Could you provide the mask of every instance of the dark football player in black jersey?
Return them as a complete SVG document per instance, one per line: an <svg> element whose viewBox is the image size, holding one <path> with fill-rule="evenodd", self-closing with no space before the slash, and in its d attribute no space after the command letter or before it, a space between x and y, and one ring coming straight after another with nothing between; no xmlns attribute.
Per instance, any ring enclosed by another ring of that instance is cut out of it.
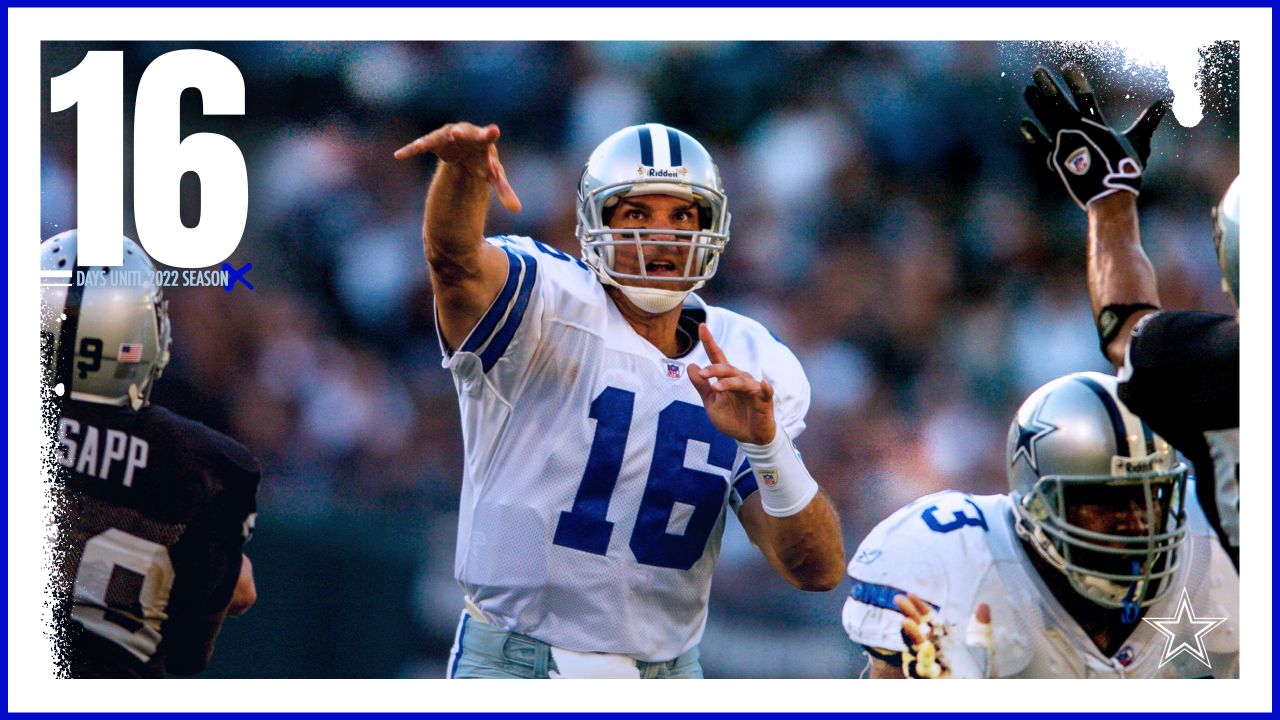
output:
<svg viewBox="0 0 1280 720"><path fill-rule="evenodd" d="M1233 562L1239 567L1239 213L1240 191L1237 177L1214 211L1214 239L1225 290L1238 311L1236 315L1160 310L1155 272L1141 244L1136 203L1153 133L1168 105L1158 100L1123 134L1107 125L1090 85L1077 65L1067 65L1061 76L1040 66L1024 96L1039 123L1028 119L1021 124L1025 137L1048 154L1048 165L1059 175L1071 196L1088 214L1088 285L1103 352L1119 371L1119 395L1126 405L1188 458L1195 467L1197 497Z"/></svg>
<svg viewBox="0 0 1280 720"><path fill-rule="evenodd" d="M252 568L242 550L253 529L259 473L257 461L241 443L148 401L150 393L169 359L171 341L167 305L151 276L153 266L137 244L125 237L124 265L98 269L90 282L46 278L42 293L42 346L45 351L49 402L57 417L54 499L58 565L54 571L58 595L56 635L62 675L77 678L158 677L199 672L207 665L224 617L243 613L256 599ZM42 271L90 271L77 265L77 233L73 229L42 242Z"/></svg>

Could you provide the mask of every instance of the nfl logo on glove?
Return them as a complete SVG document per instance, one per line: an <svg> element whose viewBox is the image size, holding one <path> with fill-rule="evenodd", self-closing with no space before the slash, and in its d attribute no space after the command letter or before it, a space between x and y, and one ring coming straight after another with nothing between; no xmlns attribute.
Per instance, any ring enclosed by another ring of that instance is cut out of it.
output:
<svg viewBox="0 0 1280 720"><path fill-rule="evenodd" d="M1066 167L1074 174L1079 175L1083 175L1088 172L1091 164L1091 160L1089 150L1085 147L1081 147L1066 160Z"/></svg>

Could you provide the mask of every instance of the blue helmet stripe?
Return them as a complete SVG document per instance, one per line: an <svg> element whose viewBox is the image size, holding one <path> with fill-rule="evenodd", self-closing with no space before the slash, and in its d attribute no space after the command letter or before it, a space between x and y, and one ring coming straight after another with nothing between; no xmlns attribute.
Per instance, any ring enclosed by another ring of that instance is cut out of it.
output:
<svg viewBox="0 0 1280 720"><path fill-rule="evenodd" d="M1111 422L1115 438L1117 454L1126 457L1130 457L1131 453L1124 424L1123 417L1115 400L1109 392L1094 380L1086 377L1075 377L1078 381L1088 387L1097 395L1107 412Z"/></svg>
<svg viewBox="0 0 1280 720"><path fill-rule="evenodd" d="M1147 455L1153 455L1156 451L1153 433L1147 423L1139 418L1143 433L1147 451Z"/></svg>
<svg viewBox="0 0 1280 720"><path fill-rule="evenodd" d="M682 157L680 140L677 131L671 127L666 130L668 139L670 156L670 166L675 167L682 165Z"/></svg>
<svg viewBox="0 0 1280 720"><path fill-rule="evenodd" d="M646 126L642 126L638 128L640 145L641 161L641 165L649 167L653 167L653 144L650 129Z"/></svg>

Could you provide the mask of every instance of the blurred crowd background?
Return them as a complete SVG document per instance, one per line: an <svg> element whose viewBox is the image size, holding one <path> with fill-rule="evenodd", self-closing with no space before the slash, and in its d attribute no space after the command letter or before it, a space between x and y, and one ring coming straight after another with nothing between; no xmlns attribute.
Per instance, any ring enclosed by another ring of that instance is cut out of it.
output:
<svg viewBox="0 0 1280 720"><path fill-rule="evenodd" d="M172 289L173 359L153 399L244 441L263 464L257 535L246 549L255 562L260 601L246 617L227 622L207 677L442 677L463 599L452 575L462 451L454 384L440 364L420 235L423 199L434 160L393 161L395 148L448 121L498 122L502 157L525 210L514 215L492 206L489 233L526 234L576 256L573 209L576 180L592 147L619 127L647 121L668 123L699 137L721 167L733 214L732 241L703 298L760 320L797 353L812 383L812 405L799 448L840 511L849 554L878 520L920 495L952 487L985 495L1005 491L1004 440L1013 411L1029 390L1074 370L1109 370L1097 348L1084 277L1085 217L1019 133L1023 89L1035 64L1082 60L1113 123L1126 125L1168 85L1161 70L1126 68L1120 50L1024 43L301 43L45 44L42 167L43 237L75 225L75 111L48 113L48 79L74 68L89 49L125 50L127 112L143 68L160 53L202 46L231 58L246 77L245 117L203 117L197 92L183 95L184 132L220 131L242 148L250 177L250 217L232 264L252 263L253 290ZM1235 46L1219 43L1204 56L1204 120L1186 129L1171 114L1157 133L1140 203L1144 235L1166 307L1230 311L1219 287L1208 212L1239 168ZM846 589L807 595L784 585L731 519L716 572L702 658L708 677L850 677L864 664L839 627ZM134 237L130 181L126 185L126 232ZM186 217L198 217L198 200L188 191Z"/></svg>

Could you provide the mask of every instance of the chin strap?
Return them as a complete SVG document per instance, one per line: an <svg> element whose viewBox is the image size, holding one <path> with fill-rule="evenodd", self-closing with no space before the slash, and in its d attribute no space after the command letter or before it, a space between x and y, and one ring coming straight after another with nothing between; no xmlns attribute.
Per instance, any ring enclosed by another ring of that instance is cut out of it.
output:
<svg viewBox="0 0 1280 720"><path fill-rule="evenodd" d="M703 281L694 282L692 286L685 290L671 290L659 288L638 287L625 284L613 278L604 267L613 260L607 260L599 254L587 253L584 246L583 258L603 285L616 287L638 308L648 313L656 315L665 313L681 305L689 294L703 286ZM613 248L605 248L605 252L611 252Z"/></svg>
<svg viewBox="0 0 1280 720"><path fill-rule="evenodd" d="M619 289L631 303L641 310L655 315L667 312L683 303L685 299L698 285L687 290L670 290L658 288L636 287L622 284L606 273L597 270L596 274L602 283Z"/></svg>
<svg viewBox="0 0 1280 720"><path fill-rule="evenodd" d="M1130 586L1126 594L1121 602L1122 606L1121 621L1126 624L1131 625L1136 623L1139 619L1141 607L1136 597L1139 581L1134 581ZM1131 566L1133 575L1138 575L1141 569L1140 563L1134 559Z"/></svg>

